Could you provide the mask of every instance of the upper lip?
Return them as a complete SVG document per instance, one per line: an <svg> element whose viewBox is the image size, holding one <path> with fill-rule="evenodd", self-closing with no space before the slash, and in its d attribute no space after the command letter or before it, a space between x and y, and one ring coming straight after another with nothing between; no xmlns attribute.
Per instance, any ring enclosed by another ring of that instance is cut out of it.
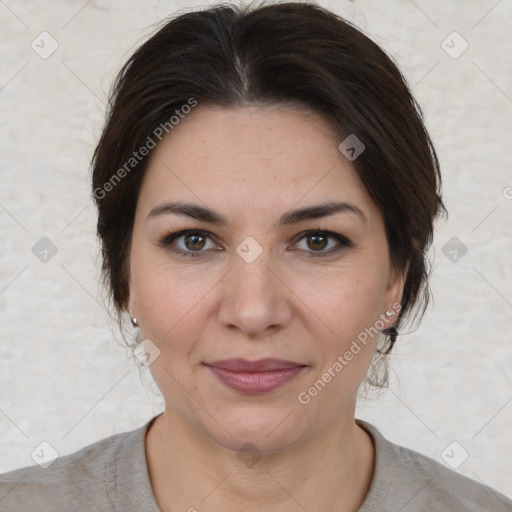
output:
<svg viewBox="0 0 512 512"><path fill-rule="evenodd" d="M208 363L205 363L205 365L236 372L264 372L288 369L296 368L304 365L285 360L273 358L266 358L253 361L237 358L235 359L230 359L220 360Z"/></svg>

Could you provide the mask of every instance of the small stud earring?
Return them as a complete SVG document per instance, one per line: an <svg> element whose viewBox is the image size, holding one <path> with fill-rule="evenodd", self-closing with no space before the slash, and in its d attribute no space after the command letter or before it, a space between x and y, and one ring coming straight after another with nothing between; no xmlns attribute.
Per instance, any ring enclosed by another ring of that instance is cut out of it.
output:
<svg viewBox="0 0 512 512"><path fill-rule="evenodd" d="M132 317L132 311L130 308L130 318L131 322L134 327L138 327L138 323L136 318L134 317Z"/></svg>
<svg viewBox="0 0 512 512"><path fill-rule="evenodd" d="M394 316L394 314L395 314L393 310L388 310L385 312L385 316L389 318Z"/></svg>

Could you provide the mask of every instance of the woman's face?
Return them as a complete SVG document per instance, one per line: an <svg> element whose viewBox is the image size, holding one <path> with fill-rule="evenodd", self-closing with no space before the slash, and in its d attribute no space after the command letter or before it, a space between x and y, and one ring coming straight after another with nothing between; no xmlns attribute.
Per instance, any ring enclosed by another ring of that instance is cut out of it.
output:
<svg viewBox="0 0 512 512"><path fill-rule="evenodd" d="M129 306L138 320L143 338L158 347L159 355L149 367L166 401L166 412L222 445L236 450L249 441L263 452L277 451L353 421L356 393L369 367L379 337L374 332L392 324L397 317L385 317L386 310L397 311L403 288L403 275L391 269L383 219L348 161L338 148L339 143L327 124L314 113L280 109L247 108L236 110L198 106L153 150L138 200L129 261ZM287 361L249 369L233 359L251 362L268 358ZM338 210L292 213L328 203L344 203ZM172 204L188 205L189 215L173 211ZM173 238L168 235L184 230L201 230ZM318 229L332 234L306 233Z"/></svg>

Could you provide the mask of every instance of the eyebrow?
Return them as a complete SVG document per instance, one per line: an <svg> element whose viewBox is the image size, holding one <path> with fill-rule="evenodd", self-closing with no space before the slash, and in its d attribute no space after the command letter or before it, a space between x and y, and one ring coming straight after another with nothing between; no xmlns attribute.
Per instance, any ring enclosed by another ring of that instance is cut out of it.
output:
<svg viewBox="0 0 512 512"><path fill-rule="evenodd" d="M345 202L338 202L333 201L286 211L280 218L277 225L281 227L296 224L306 220L316 219L340 213L347 213L354 214L358 217L365 223L367 223L366 217L360 208L352 204ZM210 208L191 203L178 201L176 202L167 202L152 209L148 215L148 219L160 216L166 214L170 214L186 216L198 220L216 225L228 226L228 220L221 215Z"/></svg>

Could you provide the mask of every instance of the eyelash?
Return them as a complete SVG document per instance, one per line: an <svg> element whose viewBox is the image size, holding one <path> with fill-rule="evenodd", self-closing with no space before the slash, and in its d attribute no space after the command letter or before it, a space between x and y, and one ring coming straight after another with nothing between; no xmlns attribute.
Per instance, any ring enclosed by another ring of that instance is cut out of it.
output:
<svg viewBox="0 0 512 512"><path fill-rule="evenodd" d="M170 250L172 252L187 257L200 257L205 251L201 250L197 251L184 251L172 246L172 243L177 239L186 235L197 235L211 239L211 233L198 229L187 229L168 234L160 241L159 245ZM336 239L340 243L339 247L328 251L307 251L311 257L326 257L334 254L347 247L352 247L352 243L345 237L335 233L328 231L318 229L307 231L301 234L296 243L305 238L317 236L332 238Z"/></svg>

